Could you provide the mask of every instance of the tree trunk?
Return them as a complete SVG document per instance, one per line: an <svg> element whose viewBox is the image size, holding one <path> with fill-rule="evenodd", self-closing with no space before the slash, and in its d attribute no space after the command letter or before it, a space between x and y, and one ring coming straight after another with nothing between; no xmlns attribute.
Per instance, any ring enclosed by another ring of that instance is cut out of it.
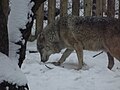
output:
<svg viewBox="0 0 120 90"><path fill-rule="evenodd" d="M26 25L26 29L22 29L22 27L20 30L22 34L22 40L15 43L16 44L21 46L21 49L20 47L17 53L18 55L19 53L19 60L18 64L21 69L21 67L23 62L25 58L26 52L26 47L28 39L31 33L31 29L33 25L34 19L34 15L30 17L32 18L31 22L28 22ZM24 43L23 44L23 42L24 42Z"/></svg>
<svg viewBox="0 0 120 90"><path fill-rule="evenodd" d="M43 27L43 23L44 15L44 4L41 4L41 5L37 11L36 14L36 30L35 35L37 39L38 34L42 31Z"/></svg>
<svg viewBox="0 0 120 90"><path fill-rule="evenodd" d="M80 3L80 0L72 0L72 15L75 15L79 16Z"/></svg>
<svg viewBox="0 0 120 90"><path fill-rule="evenodd" d="M21 49L20 47L17 53L17 54L21 55L19 56L19 60L18 64L21 69L21 67L23 62L25 58L26 52L26 47L28 39L31 33L31 31L35 17L36 12L40 6L44 1L47 1L45 0L30 0L32 1L36 4L32 7L32 13L33 11L34 15L28 15L31 16L27 19L31 18L31 22L28 22L26 25L26 29L22 29L22 27L20 30L22 34L22 38L23 36L22 40L15 43L16 44L21 46ZM22 43L23 42L25 43Z"/></svg>
<svg viewBox="0 0 120 90"><path fill-rule="evenodd" d="M3 9L3 11L5 15L7 21L8 19L8 15L10 11L9 4L9 0L3 0L2 3L3 7L2 5Z"/></svg>
<svg viewBox="0 0 120 90"><path fill-rule="evenodd" d="M45 0L30 0L32 1L36 4L32 7L33 14L34 12L34 15L43 2L47 1Z"/></svg>
<svg viewBox="0 0 120 90"><path fill-rule="evenodd" d="M48 24L54 21L55 19L55 14L56 4L56 0L48 0Z"/></svg>
<svg viewBox="0 0 120 90"><path fill-rule="evenodd" d="M9 49L8 36L7 23L7 18L6 20L7 16L6 18L7 14L5 17L5 15L3 11L4 11L3 6L3 1L5 0L0 0L0 52L1 52L7 55L8 57Z"/></svg>

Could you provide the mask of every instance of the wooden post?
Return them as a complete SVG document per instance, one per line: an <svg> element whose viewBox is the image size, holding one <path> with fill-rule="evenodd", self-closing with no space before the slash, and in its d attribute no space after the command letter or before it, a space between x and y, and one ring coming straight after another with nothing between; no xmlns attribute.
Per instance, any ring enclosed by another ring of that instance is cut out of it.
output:
<svg viewBox="0 0 120 90"><path fill-rule="evenodd" d="M96 3L96 16L103 16L103 11L102 8L103 10L102 5L103 7L102 3L103 5L102 0L97 0Z"/></svg>
<svg viewBox="0 0 120 90"><path fill-rule="evenodd" d="M96 16L96 0L92 0L92 5L93 3L92 8L92 16Z"/></svg>
<svg viewBox="0 0 120 90"><path fill-rule="evenodd" d="M84 0L84 16L91 16L92 6L92 1L90 0Z"/></svg>
<svg viewBox="0 0 120 90"><path fill-rule="evenodd" d="M119 1L119 23L120 21L120 0Z"/></svg>
<svg viewBox="0 0 120 90"><path fill-rule="evenodd" d="M107 16L110 17L114 17L115 15L115 0L108 0L107 5Z"/></svg>
<svg viewBox="0 0 120 90"><path fill-rule="evenodd" d="M61 0L60 5L60 17L67 15L67 10L68 4L68 0Z"/></svg>
<svg viewBox="0 0 120 90"><path fill-rule="evenodd" d="M106 5L106 0L102 0L102 6L103 4L102 9L103 11L106 15L107 10Z"/></svg>
<svg viewBox="0 0 120 90"><path fill-rule="evenodd" d="M80 0L72 0L72 15L75 15L79 16L79 12L80 4Z"/></svg>
<svg viewBox="0 0 120 90"><path fill-rule="evenodd" d="M55 14L56 4L56 0L48 0L48 24L54 20L55 18Z"/></svg>

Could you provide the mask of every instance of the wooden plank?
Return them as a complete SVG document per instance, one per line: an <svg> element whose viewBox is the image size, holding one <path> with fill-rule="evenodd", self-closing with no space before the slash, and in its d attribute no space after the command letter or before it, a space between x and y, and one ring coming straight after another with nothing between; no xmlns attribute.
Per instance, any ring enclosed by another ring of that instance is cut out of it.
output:
<svg viewBox="0 0 120 90"><path fill-rule="evenodd" d="M72 15L75 15L79 16L79 12L80 4L80 0L72 0Z"/></svg>
<svg viewBox="0 0 120 90"><path fill-rule="evenodd" d="M68 4L68 0L60 0L60 17L67 15Z"/></svg>
<svg viewBox="0 0 120 90"><path fill-rule="evenodd" d="M103 5L102 0L97 0L96 3L96 16L103 16L103 10L102 5L103 7L102 3Z"/></svg>
<svg viewBox="0 0 120 90"><path fill-rule="evenodd" d="M115 0L108 0L107 5L107 16L110 17L114 17L115 15Z"/></svg>
<svg viewBox="0 0 120 90"><path fill-rule="evenodd" d="M84 15L87 16L91 16L92 6L92 1L90 0L84 0Z"/></svg>

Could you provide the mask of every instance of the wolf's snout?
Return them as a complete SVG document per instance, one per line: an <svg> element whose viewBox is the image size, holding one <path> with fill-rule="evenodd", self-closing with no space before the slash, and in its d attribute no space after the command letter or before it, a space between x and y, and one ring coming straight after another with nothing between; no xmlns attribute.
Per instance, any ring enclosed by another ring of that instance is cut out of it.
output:
<svg viewBox="0 0 120 90"><path fill-rule="evenodd" d="M45 63L46 62L48 61L46 60L41 60L41 62Z"/></svg>

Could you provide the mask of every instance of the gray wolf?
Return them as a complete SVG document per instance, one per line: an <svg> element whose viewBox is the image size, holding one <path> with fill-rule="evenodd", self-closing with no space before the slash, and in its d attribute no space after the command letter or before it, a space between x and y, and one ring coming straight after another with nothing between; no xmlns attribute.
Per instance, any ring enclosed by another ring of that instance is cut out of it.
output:
<svg viewBox="0 0 120 90"><path fill-rule="evenodd" d="M40 33L37 39L37 48L40 53L41 57L41 61L44 62L48 61L50 55L55 53L59 53L62 49L67 48L58 62L52 62L56 65L59 65L64 62L67 57L75 50L77 54L78 60L78 69L81 69L83 66L83 50L98 51L103 50L101 51L105 51L108 55L108 58L109 62L108 67L110 70L113 66L114 62L114 57L119 60L120 60L120 32L119 23L118 19L105 17L92 17L90 16L82 17L70 15L67 15L56 20L52 23L51 23L42 30L44 31Z"/></svg>

